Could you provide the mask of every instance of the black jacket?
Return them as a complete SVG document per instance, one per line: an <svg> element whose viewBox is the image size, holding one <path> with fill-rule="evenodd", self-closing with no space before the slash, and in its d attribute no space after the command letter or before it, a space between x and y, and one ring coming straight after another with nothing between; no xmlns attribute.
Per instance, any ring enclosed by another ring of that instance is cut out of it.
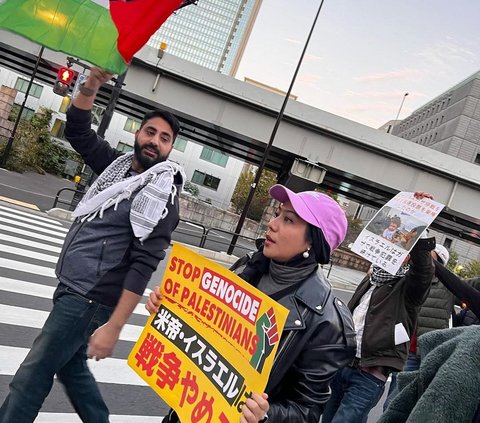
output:
<svg viewBox="0 0 480 423"><path fill-rule="evenodd" d="M106 210L103 217L82 222L77 218L66 236L56 269L57 276L60 281L88 298L105 305L115 307L124 288L141 296L151 276L165 255L165 250L169 247L172 233L179 221L179 206L178 195L173 203L169 200L167 204L168 214L154 229L148 238L142 243L134 236L130 221L130 207L136 193L129 198L120 202L115 212L113 207ZM91 112L71 106L67 112L66 136L71 145L83 158L85 162L98 174L102 173L120 154L91 129Z"/></svg>
<svg viewBox="0 0 480 423"><path fill-rule="evenodd" d="M270 409L268 413L269 420L273 422L307 422L318 423L324 406L330 396L330 383L337 371L352 361L355 353L355 334L351 315L346 305L333 295L332 289L321 269L308 278L292 293L277 301L290 310L266 389L269 396Z"/></svg>
<svg viewBox="0 0 480 423"><path fill-rule="evenodd" d="M453 309L455 301L454 295L441 283L437 277L433 277L429 294L421 308L418 318L416 332L417 336L420 336L430 331L440 329L444 329L449 327L449 322Z"/></svg>
<svg viewBox="0 0 480 423"><path fill-rule="evenodd" d="M351 315L346 305L333 295L331 286L320 268L298 286L276 300L290 311L284 329L265 391L269 396L268 421L290 423L318 423L324 407L330 396L330 383L337 371L352 361L355 353L355 334ZM164 423L178 422L178 418L172 410L169 415L164 419ZM240 261L242 265L247 261L243 257ZM239 268L236 262L231 269Z"/></svg>
<svg viewBox="0 0 480 423"><path fill-rule="evenodd" d="M396 324L403 324L410 338L415 328L418 314L429 292L431 282L434 272L433 260L430 253L435 246L435 238L428 238L419 240L411 252L411 267L405 276L396 282L376 287L373 291L366 316L361 349L361 366L384 366L400 371L402 370L408 354L409 341L395 346L394 332ZM359 285L348 305L352 313L359 304L363 295L370 289L371 285L369 275Z"/></svg>

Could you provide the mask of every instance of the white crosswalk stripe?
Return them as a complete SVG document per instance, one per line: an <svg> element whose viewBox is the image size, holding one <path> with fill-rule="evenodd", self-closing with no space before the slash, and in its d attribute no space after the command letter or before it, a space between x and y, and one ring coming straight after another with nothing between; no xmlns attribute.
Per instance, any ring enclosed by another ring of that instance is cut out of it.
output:
<svg viewBox="0 0 480 423"><path fill-rule="evenodd" d="M4 218L8 218L14 221L16 221L18 225L20 222L24 222L29 223L34 222L37 227L47 228L54 229L58 232L64 232L64 233L68 232L68 229L62 227L60 223L56 221L52 220L51 222L46 222L37 218L32 219L23 215L19 215L15 213L9 213L1 209L0 210L0 216Z"/></svg>
<svg viewBox="0 0 480 423"><path fill-rule="evenodd" d="M61 222L36 212L2 203L0 207L0 405L8 393L8 384L29 351L32 342L22 341L28 333L31 339L38 334L48 316L52 303L51 299L56 288L55 266L68 229L68 223ZM111 392L109 406L111 413L110 419L111 423L161 422L168 407L126 363L128 353L144 327L139 322L145 321L148 314L143 304L139 304L135 309L131 319L137 319L125 325L120 335L119 344L123 342L120 355L97 362L89 359L88 365L102 389ZM47 400L48 408L40 412L35 422L40 423L79 423L80 419L68 404L62 390L54 388ZM144 398L151 398L151 403L145 404ZM149 288L144 295L148 296Z"/></svg>
<svg viewBox="0 0 480 423"><path fill-rule="evenodd" d="M25 216L26 217L31 220L33 220L39 222L45 222L59 227L62 228L62 223L54 219L42 216L40 216L37 214L32 214L32 213L1 205L0 206L0 210L7 213L9 215Z"/></svg>

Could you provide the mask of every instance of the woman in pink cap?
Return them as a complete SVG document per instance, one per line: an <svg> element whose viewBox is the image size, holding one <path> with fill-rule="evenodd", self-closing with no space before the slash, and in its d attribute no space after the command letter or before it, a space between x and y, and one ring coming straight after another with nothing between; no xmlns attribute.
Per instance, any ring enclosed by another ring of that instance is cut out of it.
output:
<svg viewBox="0 0 480 423"><path fill-rule="evenodd" d="M240 423L254 423L262 421L283 422L307 422L318 423L324 406L330 395L329 384L337 371L352 361L355 351L355 334L351 315L345 304L334 296L331 287L318 265L329 263L331 252L337 248L344 239L347 231L347 220L344 212L334 200L326 195L311 191L296 193L281 185L275 185L270 190L270 195L281 203L275 216L269 223L264 244L246 260L242 260L243 266L232 266L238 275L283 305L290 310L265 392L261 394L253 394L244 406ZM157 312L161 296L158 287L151 295L146 308L152 313ZM174 412L165 418L164 423L179 422Z"/></svg>

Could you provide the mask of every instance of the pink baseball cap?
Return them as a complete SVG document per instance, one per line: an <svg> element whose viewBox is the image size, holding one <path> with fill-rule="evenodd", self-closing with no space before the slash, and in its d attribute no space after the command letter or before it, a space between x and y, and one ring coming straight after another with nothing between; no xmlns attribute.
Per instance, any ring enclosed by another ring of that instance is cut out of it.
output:
<svg viewBox="0 0 480 423"><path fill-rule="evenodd" d="M321 230L332 252L342 243L346 236L348 225L345 213L336 201L327 195L313 191L307 191L295 193L282 185L278 184L270 188L270 195L276 200L283 203L289 200L296 213L305 221Z"/></svg>

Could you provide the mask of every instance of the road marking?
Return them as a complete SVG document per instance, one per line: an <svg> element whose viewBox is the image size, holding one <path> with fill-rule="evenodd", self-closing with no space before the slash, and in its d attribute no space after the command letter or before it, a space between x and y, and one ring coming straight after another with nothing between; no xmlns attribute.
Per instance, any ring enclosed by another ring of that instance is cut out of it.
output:
<svg viewBox="0 0 480 423"><path fill-rule="evenodd" d="M62 224L56 220L49 218L41 216L39 216L35 214L26 212L12 208L0 205L0 209L3 210L9 211L9 212L29 217L33 216L36 220L40 220L43 221L57 225L62 226Z"/></svg>
<svg viewBox="0 0 480 423"><path fill-rule="evenodd" d="M2 201L16 205L31 209L36 210L41 210L34 204L32 204L24 202L10 198L2 196L0 196L0 201ZM5 184L0 184L3 185Z"/></svg>
<svg viewBox="0 0 480 423"><path fill-rule="evenodd" d="M59 233L60 229L64 230L64 228L58 228L57 230L53 230L40 227L31 224L19 222L19 221L2 217L0 217L0 222L1 222L18 226L21 226L22 228L34 230L34 231L63 238L65 237L65 233Z"/></svg>
<svg viewBox="0 0 480 423"><path fill-rule="evenodd" d="M57 286L50 286L14 279L3 277L0 276L0 290L21 294L33 296L41 298L46 298L51 299ZM150 314L145 308L144 304L140 303L139 302L132 313L145 316L149 316Z"/></svg>
<svg viewBox="0 0 480 423"><path fill-rule="evenodd" d="M4 252L6 253L13 254L30 258L50 262L56 264L58 260L58 256L53 256L28 250L10 246L0 242L0 252Z"/></svg>
<svg viewBox="0 0 480 423"><path fill-rule="evenodd" d="M102 383L121 384L125 385L148 386L134 371L127 363L126 359L109 358L98 361L87 360L88 365L97 382ZM0 346L0 374L3 375L13 376L27 355L30 349L17 347L5 346Z"/></svg>
<svg viewBox="0 0 480 423"><path fill-rule="evenodd" d="M226 239L227 237L224 236L219 234L220 233L214 232L216 231L212 231L209 233L220 238Z"/></svg>
<svg viewBox="0 0 480 423"><path fill-rule="evenodd" d="M17 235L24 235L24 236L33 238L50 242L57 244L62 245L64 241L63 239L54 238L52 237L21 229L17 228L11 228L11 227L0 224L0 231L4 231L16 234Z"/></svg>
<svg viewBox="0 0 480 423"><path fill-rule="evenodd" d="M56 276L55 272L53 268L49 268L42 266L31 264L19 261L12 260L0 257L0 268L6 268L19 271L45 276L55 278Z"/></svg>
<svg viewBox="0 0 480 423"><path fill-rule="evenodd" d="M24 327L28 327L40 329L42 328L49 314L49 312L27 308L0 304L0 323ZM140 336L144 326L125 324L122 330L119 339L125 341L136 342ZM0 361L0 369L1 367L1 359Z"/></svg>
<svg viewBox="0 0 480 423"><path fill-rule="evenodd" d="M70 413L44 413L40 412L36 418L35 423L81 423L81 419L76 414ZM161 423L165 416L158 416L122 415L109 415L109 421L112 423L142 423L146 422L153 423Z"/></svg>
<svg viewBox="0 0 480 423"><path fill-rule="evenodd" d="M22 238L9 235L5 234L1 234L2 241L11 242L17 244L24 245L33 248L40 249L54 253L61 253L61 248L42 243L36 242L29 239Z"/></svg>
<svg viewBox="0 0 480 423"><path fill-rule="evenodd" d="M20 221L16 224L21 224L21 222L31 223L34 222L37 226L53 229L60 232L64 232L64 233L68 232L68 229L53 224L38 220L34 218L28 217L23 216L1 210L0 211L0 216L2 215L6 217L7 218L11 218L16 220L14 221Z"/></svg>

